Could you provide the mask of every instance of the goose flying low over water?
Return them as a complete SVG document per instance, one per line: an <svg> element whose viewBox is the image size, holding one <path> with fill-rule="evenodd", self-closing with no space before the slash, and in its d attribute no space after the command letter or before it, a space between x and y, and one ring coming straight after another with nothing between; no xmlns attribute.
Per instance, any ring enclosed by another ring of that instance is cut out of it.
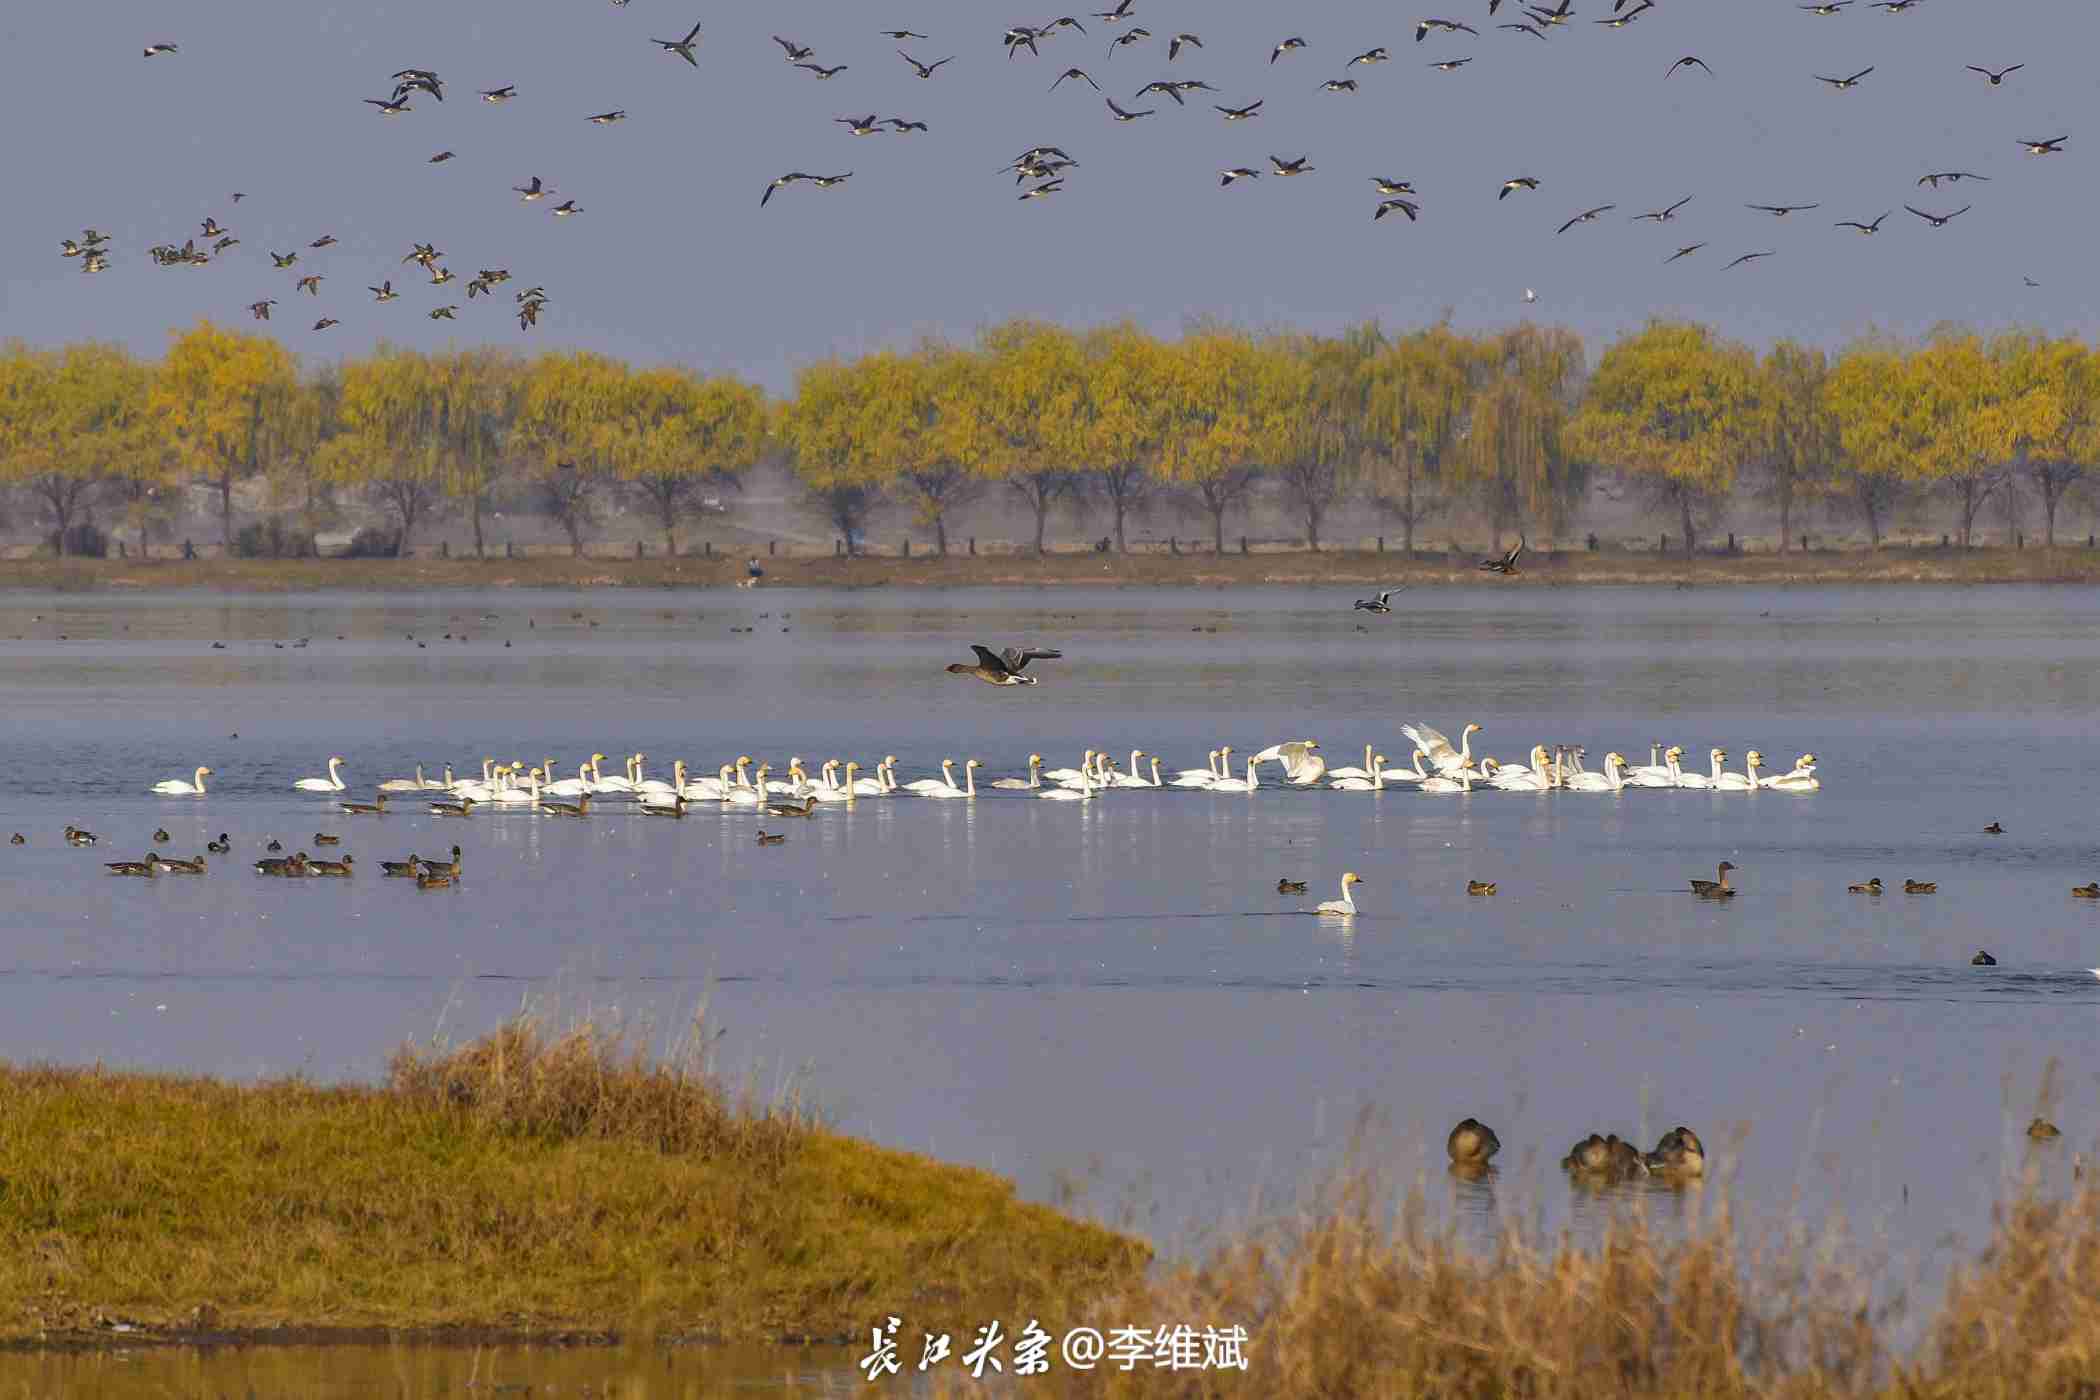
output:
<svg viewBox="0 0 2100 1400"><path fill-rule="evenodd" d="M1502 556L1480 561L1477 570L1505 576L1518 573L1517 561L1526 548L1526 541L1521 535L1519 543Z"/></svg>
<svg viewBox="0 0 2100 1400"><path fill-rule="evenodd" d="M995 685L1034 685L1038 678L1021 674L1030 661L1062 658L1062 652L1054 649L1009 647L1001 655L980 644L971 644L978 658L977 664L953 663L945 668L950 674L974 676L984 682Z"/></svg>
<svg viewBox="0 0 2100 1400"><path fill-rule="evenodd" d="M1388 614L1392 612L1389 600L1400 588L1381 590L1374 599L1359 599L1354 602L1353 609L1379 614Z"/></svg>

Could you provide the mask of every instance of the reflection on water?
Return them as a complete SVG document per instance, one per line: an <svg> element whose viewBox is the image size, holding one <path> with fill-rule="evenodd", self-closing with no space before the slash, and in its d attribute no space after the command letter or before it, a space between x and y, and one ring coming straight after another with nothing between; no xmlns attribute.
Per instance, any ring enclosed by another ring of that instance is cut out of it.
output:
<svg viewBox="0 0 2100 1400"><path fill-rule="evenodd" d="M2100 603L2087 589L1418 590L1409 610L1362 629L1343 599L1301 591L914 591L153 599L12 596L0 604L0 826L34 838L0 855L0 1054L241 1074L370 1075L399 1038L483 1029L532 993L676 1021L706 1001L731 1069L775 1084L797 1066L850 1131L1012 1174L1033 1197L1098 1162L1109 1199L1138 1186L1163 1243L1193 1238L1336 1161L1363 1106L1382 1115L1381 1160L1407 1177L1441 1175L1444 1129L1472 1113L1502 1136L1501 1175L1450 1195L1462 1214L1520 1201L1543 1229L1588 1228L1594 1204L1559 1180L1560 1152L1591 1129L1647 1142L1680 1121L1702 1131L1744 1219L1840 1214L1906 1250L1982 1236L1997 1183L2031 1156L2020 1138L2046 1059L2086 1064L2100 982L2100 910L2066 892L2100 872L2091 793ZM1453 732L1473 718L1491 754L1566 740L1644 760L1650 741L1821 755L1824 793L1571 795L1120 792L1072 805L989 791L975 802L865 801L791 824L786 846L757 848L752 817L698 807L681 823L619 813L563 824L506 811L449 824L412 812L352 821L288 785L339 752L359 787L414 767L644 752L658 775L682 755L702 774L729 758L902 757L906 779L974 755L983 780L1076 762L1083 747L1156 750L1170 774L1224 742L1243 754L1303 734L1352 764L1367 741L1399 760L1413 718ZM157 823L188 853L224 830L246 860L267 840L341 829L360 863L465 845L465 885L429 896L391 881L102 880L98 861L136 852ZM1061 646L1036 688L996 690L942 672L973 641ZM2100 1093L2074 1074L2047 1107L2067 1138L2038 1157L2053 1181L2094 1141ZM1367 876L1353 922L1304 917L1346 868ZM220 774L204 800L153 799L144 787L205 762ZM1683 891L1727 857L1743 895L1712 905ZM1937 896L1847 897L1849 881L1937 879ZM92 853L56 842L67 821L105 833ZM1652 1211L1696 1208L1697 1194L1654 1197ZM1312 882L1308 897L1276 896L1279 875ZM1467 879L1498 881L1495 899L1466 898Z"/></svg>

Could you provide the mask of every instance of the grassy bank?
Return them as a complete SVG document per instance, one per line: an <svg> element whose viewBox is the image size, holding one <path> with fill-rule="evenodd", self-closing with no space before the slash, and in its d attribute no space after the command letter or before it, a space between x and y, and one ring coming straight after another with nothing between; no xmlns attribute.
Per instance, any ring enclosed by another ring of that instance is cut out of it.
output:
<svg viewBox="0 0 2100 1400"><path fill-rule="evenodd" d="M48 1340L107 1333L116 1320L150 1333L243 1334L288 1327L287 1338L374 1328L543 1335L656 1332L724 1338L843 1337L896 1310L955 1322L1015 1312L1042 1296L1111 1286L1145 1265L1143 1245L1017 1199L1005 1179L848 1139L782 1109L737 1102L694 1064L645 1059L624 1037L586 1026L557 1038L524 1021L453 1053L403 1049L380 1087L323 1087L290 1080L252 1085L93 1070L0 1067L0 1338Z"/></svg>
<svg viewBox="0 0 2100 1400"><path fill-rule="evenodd" d="M1702 557L1612 553L1528 554L1518 577L1497 580L1478 573L1472 560L1358 551L1106 555L1093 553L968 556L768 557L764 587L1174 586L1327 585L1368 588L1395 584L1518 587L1583 585L1762 586L1898 583L2100 583L2100 550L1907 549ZM44 559L0 561L0 590L115 591L209 590L264 593L324 590L406 591L530 588L728 588L746 577L743 562L719 558L650 559L539 556L518 559L100 560Z"/></svg>

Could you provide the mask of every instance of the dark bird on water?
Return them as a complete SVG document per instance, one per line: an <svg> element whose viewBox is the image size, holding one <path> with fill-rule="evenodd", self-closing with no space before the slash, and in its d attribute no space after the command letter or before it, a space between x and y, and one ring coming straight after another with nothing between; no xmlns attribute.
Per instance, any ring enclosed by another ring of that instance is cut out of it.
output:
<svg viewBox="0 0 2100 1400"><path fill-rule="evenodd" d="M973 644L972 648L978 659L976 664L954 663L945 668L950 674L974 676L990 685L1034 685L1038 678L1021 674L1031 660L1061 658L1061 651L1050 649L1009 647L1001 655L979 644Z"/></svg>
<svg viewBox="0 0 2100 1400"><path fill-rule="evenodd" d="M1737 892L1729 884L1728 875L1737 867L1725 860L1719 863L1716 880L1693 879L1689 882L1691 890L1696 896L1703 898L1730 898Z"/></svg>
<svg viewBox="0 0 2100 1400"><path fill-rule="evenodd" d="M1985 834L1990 834L1995 835L2004 834L2004 830L2001 823L1994 821L1982 829ZM164 840L167 838L156 838Z"/></svg>

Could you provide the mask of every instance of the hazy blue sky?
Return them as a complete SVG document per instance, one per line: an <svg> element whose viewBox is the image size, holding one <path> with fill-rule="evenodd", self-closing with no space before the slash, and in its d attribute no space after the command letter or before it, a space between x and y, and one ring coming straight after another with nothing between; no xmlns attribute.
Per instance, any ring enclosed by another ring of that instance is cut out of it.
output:
<svg viewBox="0 0 2100 1400"><path fill-rule="evenodd" d="M1665 0L1624 30L1598 27L1609 0L1584 0L1548 43L1493 29L1484 0L1428 0L1429 11L1483 31L1413 42L1415 10L1377 3L1138 0L1135 19L1156 37L1106 56L1115 28L1095 20L1009 62L1002 29L1062 14L934 0L707 5L660 0L459 0L349 4L108 2L6 5L4 102L10 132L4 333L44 344L101 336L156 354L170 331L205 315L247 326L246 303L277 297L276 335L311 358L365 351L382 336L420 348L486 342L583 347L746 374L782 390L800 363L1025 313L1081 323L1126 316L1166 333L1195 316L1329 330L1365 317L1411 326L1449 307L1466 327L1519 320L1525 286L1540 293L1533 315L1603 336L1657 313L1701 317L1754 342L1788 334L1832 345L1871 325L1916 332L1941 319L2086 330L2100 130L2087 135L2100 7L2035 0L1927 0L1899 16L1857 5L1824 19L1783 0ZM1022 203L1000 165L1035 143L1059 144L1082 163L1056 198ZM145 248L194 235L212 215L243 241L206 269L154 267ZM391 119L366 106L404 66L437 69L448 96ZM1208 80L1222 103L1268 102L1260 119L1227 125L1200 93L1184 108L1136 89L1166 76ZM1415 181L1423 221L1372 220L1374 174ZM56 247L88 225L114 235L110 270L87 278ZM1218 187L1219 169L1308 153L1318 173ZM930 133L854 138L831 118L870 111L928 121ZM461 281L436 289L399 260L414 240L436 241ZM826 82L787 65L770 34L796 39L849 70ZM510 193L536 173L586 210L562 220ZM765 181L789 169L856 175L833 191L796 185L757 208ZM1121 103L1160 115L1120 126L1084 83L1050 84L1076 63ZM509 294L538 282L554 297L535 333L517 329ZM880 28L912 28L933 37L902 45L920 59L958 58L919 82ZM1362 90L1331 96L1317 86L1375 44L1393 61L1346 70ZM698 72L647 43L679 35L701 19ZM464 281L480 267L509 267L517 281L470 305ZM1918 174L1971 169L1992 181L1916 190ZM1975 210L1939 231L1901 211L1905 200L1925 210ZM1626 221L1688 194L1697 197L1667 226ZM2069 134L2066 155L2031 159L2015 143ZM1962 65L2030 65L1994 89ZM1848 93L1812 81L1871 65L1876 73ZM1744 202L1823 204L1780 223ZM1618 211L1556 237L1570 214L1610 201ZM1872 240L1831 227L1896 211ZM1166 38L1187 28L1205 43L1168 64ZM1540 191L1495 200L1502 179L1538 176ZM378 306L364 289L389 276L406 295ZM1269 65L1270 47L1292 33L1311 45ZM273 271L265 250L297 247L297 269ZM303 271L326 275L318 300L292 290ZM508 82L520 96L495 107L474 94ZM1736 254L1765 248L1779 256L1723 273ZM1690 52L1719 75L1664 71ZM1674 247L1704 239L1706 251L1665 268ZM602 128L583 119L618 106L630 120ZM425 319L443 302L461 305L456 324ZM1477 61L1448 75L1426 65L1462 55ZM179 55L142 59L152 41L178 42Z"/></svg>

